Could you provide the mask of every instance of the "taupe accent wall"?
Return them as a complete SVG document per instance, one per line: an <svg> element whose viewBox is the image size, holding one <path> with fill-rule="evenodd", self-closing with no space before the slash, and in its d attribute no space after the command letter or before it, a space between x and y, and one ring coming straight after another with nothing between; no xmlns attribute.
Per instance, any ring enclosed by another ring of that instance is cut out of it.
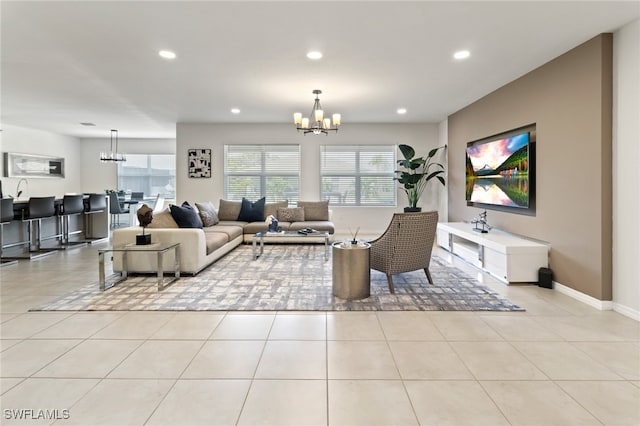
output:
<svg viewBox="0 0 640 426"><path fill-rule="evenodd" d="M468 221L483 210L465 205L465 147L468 142L533 123L537 125L536 162L536 216L528 216L488 210L488 222L495 227L551 243L550 262L555 281L600 300L611 300L612 291L612 34L602 34L501 88L448 117L448 180L449 221Z"/></svg>

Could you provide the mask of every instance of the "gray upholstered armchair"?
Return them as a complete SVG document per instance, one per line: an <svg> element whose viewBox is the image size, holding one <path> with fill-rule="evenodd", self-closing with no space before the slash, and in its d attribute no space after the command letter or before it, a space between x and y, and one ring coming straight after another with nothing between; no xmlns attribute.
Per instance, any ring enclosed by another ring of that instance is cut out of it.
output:
<svg viewBox="0 0 640 426"><path fill-rule="evenodd" d="M390 292L394 294L394 285L391 275L401 273L424 269L429 283L433 284L429 269L430 260L435 237L438 219L438 211L410 213L395 213L385 233L371 242L370 257L370 268L386 273Z"/></svg>

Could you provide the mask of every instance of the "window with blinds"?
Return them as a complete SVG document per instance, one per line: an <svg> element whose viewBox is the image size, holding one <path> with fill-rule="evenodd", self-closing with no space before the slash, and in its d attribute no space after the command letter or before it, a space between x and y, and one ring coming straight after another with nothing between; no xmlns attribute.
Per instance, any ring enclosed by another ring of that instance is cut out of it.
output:
<svg viewBox="0 0 640 426"><path fill-rule="evenodd" d="M396 206L396 183L393 179L396 162L396 145L321 145L320 149L321 197L329 200L330 204L337 205L366 206Z"/></svg>
<svg viewBox="0 0 640 426"><path fill-rule="evenodd" d="M253 201L265 196L267 202L275 202L284 200L295 201L299 200L300 176L300 145L224 145L224 189L225 199L239 201L244 197Z"/></svg>

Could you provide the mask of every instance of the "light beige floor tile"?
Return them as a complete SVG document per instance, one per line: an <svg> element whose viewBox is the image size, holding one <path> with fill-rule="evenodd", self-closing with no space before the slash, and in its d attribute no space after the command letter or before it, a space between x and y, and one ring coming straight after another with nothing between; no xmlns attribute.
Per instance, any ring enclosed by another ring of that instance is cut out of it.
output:
<svg viewBox="0 0 640 426"><path fill-rule="evenodd" d="M402 342L397 341L389 343L394 358L402 379L473 379L473 376L447 342Z"/></svg>
<svg viewBox="0 0 640 426"><path fill-rule="evenodd" d="M86 313L77 313L69 317L34 335L33 338L65 338L69 339L80 338L88 338L123 315L121 312L90 312Z"/></svg>
<svg viewBox="0 0 640 426"><path fill-rule="evenodd" d="M326 314L278 314L275 318L269 337L270 340L326 340Z"/></svg>
<svg viewBox="0 0 640 426"><path fill-rule="evenodd" d="M329 380L329 424L334 425L367 426L382 425L418 425L417 420L402 382L398 380Z"/></svg>
<svg viewBox="0 0 640 426"><path fill-rule="evenodd" d="M509 423L481 386L475 381L405 381L406 388L420 423L426 425L450 426L471 425L485 425L490 426L509 425Z"/></svg>
<svg viewBox="0 0 640 426"><path fill-rule="evenodd" d="M336 341L327 341L328 367L328 379L399 379L400 377L396 367L390 350L386 342Z"/></svg>
<svg viewBox="0 0 640 426"><path fill-rule="evenodd" d="M493 340L498 341L504 339L477 316L432 316L431 319L437 328L447 340L451 341L464 340L462 341L477 340Z"/></svg>
<svg viewBox="0 0 640 426"><path fill-rule="evenodd" d="M4 313L0 313L0 323L3 323L15 317L21 314L17 313L6 313L2 312Z"/></svg>
<svg viewBox="0 0 640 426"><path fill-rule="evenodd" d="M328 340L385 340L385 336L382 329L376 313L372 312L327 312L327 336Z"/></svg>
<svg viewBox="0 0 640 426"><path fill-rule="evenodd" d="M325 379L327 366L326 357L326 342L312 341L268 341L266 345L261 359L258 366L255 377L261 379Z"/></svg>
<svg viewBox="0 0 640 426"><path fill-rule="evenodd" d="M423 312L376 312L380 321L387 340L413 340L422 341L445 340L433 323L427 313Z"/></svg>
<svg viewBox="0 0 640 426"><path fill-rule="evenodd" d="M503 315L482 315L478 316L505 339L509 341L563 341L562 337L543 327L530 317L525 316Z"/></svg>
<svg viewBox="0 0 640 426"><path fill-rule="evenodd" d="M504 342L450 342L452 347L472 373L479 380L544 380L549 379L545 375L521 354L508 343Z"/></svg>
<svg viewBox="0 0 640 426"><path fill-rule="evenodd" d="M550 425L600 425L600 422L555 384L549 381L511 381L507 382L493 381L481 382L481 384L512 425L529 425L533 426Z"/></svg>
<svg viewBox="0 0 640 426"><path fill-rule="evenodd" d="M0 353L0 376L5 377L26 377L30 376L68 351L76 345L80 343L78 340L63 340L26 340Z"/></svg>
<svg viewBox="0 0 640 426"><path fill-rule="evenodd" d="M0 340L0 352L5 351L5 350L10 348L23 341L22 339L4 339Z"/></svg>
<svg viewBox="0 0 640 426"><path fill-rule="evenodd" d="M573 342L572 345L585 353L593 359L605 365L614 372L628 380L640 380L640 347L637 343L619 342Z"/></svg>
<svg viewBox="0 0 640 426"><path fill-rule="evenodd" d="M170 313L146 312L128 312L115 321L92 336L91 338L98 339L147 339L151 336L172 318L174 314Z"/></svg>
<svg viewBox="0 0 640 426"><path fill-rule="evenodd" d="M522 294L524 295L509 295L508 299L512 302L522 307L527 311L523 313L527 316L536 317L540 316L555 317L563 317L572 315L570 312L562 308L534 295Z"/></svg>
<svg viewBox="0 0 640 426"><path fill-rule="evenodd" d="M629 383L625 382L599 381L560 381L556 383L591 413L606 425L640 425L640 389Z"/></svg>
<svg viewBox="0 0 640 426"><path fill-rule="evenodd" d="M200 341L171 341L151 340L144 343L132 353L109 374L108 378L154 378L159 379L180 377L189 363L200 349L204 342Z"/></svg>
<svg viewBox="0 0 640 426"><path fill-rule="evenodd" d="M195 357L181 377L184 378L225 378L232 379L253 378L265 344L265 341L207 341Z"/></svg>
<svg viewBox="0 0 640 426"><path fill-rule="evenodd" d="M513 345L531 362L553 380L621 380L623 379L604 365L592 359L582 352L567 342L514 342Z"/></svg>
<svg viewBox="0 0 640 426"><path fill-rule="evenodd" d="M13 297L8 297L3 295L0 299L0 310L4 313L25 313L35 307L41 306L53 299L53 295L28 295Z"/></svg>
<svg viewBox="0 0 640 426"><path fill-rule="evenodd" d="M24 381L1 397L3 408L8 409L32 408L36 410L40 409L57 410L54 416L64 420L65 412L69 418L71 414L71 407L98 383L98 379L40 379L32 378ZM16 424L25 425L25 419L8 419L4 416L2 424L7 425ZM28 420L28 424L50 424L51 420L45 418Z"/></svg>
<svg viewBox="0 0 640 426"><path fill-rule="evenodd" d="M24 380L26 379L24 378L0 378L0 395L3 394L11 389L17 385Z"/></svg>
<svg viewBox="0 0 640 426"><path fill-rule="evenodd" d="M98 378L103 378L142 343L141 341L127 340L85 340L68 352L41 370L36 375L37 377Z"/></svg>
<svg viewBox="0 0 640 426"><path fill-rule="evenodd" d="M212 425L234 425L238 419L251 382L247 380L178 380L149 420L145 425L149 426L182 425L196 426L201 425L205 426Z"/></svg>
<svg viewBox="0 0 640 426"><path fill-rule="evenodd" d="M175 380L109 379L104 379L86 395L71 408L71 417L62 424L67 425L106 425L110 426L119 425L142 425L149 417L168 392Z"/></svg>
<svg viewBox="0 0 640 426"><path fill-rule="evenodd" d="M6 339L21 339L28 338L41 331L61 321L72 314L64 312L62 313L26 313L2 323L0 330L1 338Z"/></svg>
<svg viewBox="0 0 640 426"><path fill-rule="evenodd" d="M599 341L603 342L626 341L630 341L637 342L640 337L640 322L620 320L621 315L617 314L613 314L614 316L597 315L577 316L562 317L556 318L545 317L535 318L536 321L546 328L552 330L568 341Z"/></svg>
<svg viewBox="0 0 640 426"><path fill-rule="evenodd" d="M253 382L238 422L238 426L247 425L275 425L279 426L322 425L327 425L327 389L325 380L261 380Z"/></svg>
<svg viewBox="0 0 640 426"><path fill-rule="evenodd" d="M151 339L162 339L167 340L176 339L189 339L193 340L202 339L207 339L222 320L225 314L217 313L184 312L176 315L160 328L156 333L152 335Z"/></svg>
<svg viewBox="0 0 640 426"><path fill-rule="evenodd" d="M265 340L268 335L275 317L273 314L234 314L232 315L227 315L221 322L210 337L212 339L231 339L248 340L252 339L259 340Z"/></svg>
<svg viewBox="0 0 640 426"><path fill-rule="evenodd" d="M630 381L630 383L634 384L636 387L640 388L640 381L637 381L633 380L635 381Z"/></svg>

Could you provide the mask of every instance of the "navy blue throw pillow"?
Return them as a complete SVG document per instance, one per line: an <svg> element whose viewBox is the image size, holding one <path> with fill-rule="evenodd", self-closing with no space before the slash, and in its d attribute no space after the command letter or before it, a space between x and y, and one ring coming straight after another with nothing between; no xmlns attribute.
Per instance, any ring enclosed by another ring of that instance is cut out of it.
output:
<svg viewBox="0 0 640 426"><path fill-rule="evenodd" d="M176 222L180 228L202 228L202 223L195 209L191 206L185 201L182 206L170 205L170 211L173 218Z"/></svg>
<svg viewBox="0 0 640 426"><path fill-rule="evenodd" d="M264 221L265 196L255 202L251 202L243 197L241 205L241 209L238 217L238 221L253 222Z"/></svg>

